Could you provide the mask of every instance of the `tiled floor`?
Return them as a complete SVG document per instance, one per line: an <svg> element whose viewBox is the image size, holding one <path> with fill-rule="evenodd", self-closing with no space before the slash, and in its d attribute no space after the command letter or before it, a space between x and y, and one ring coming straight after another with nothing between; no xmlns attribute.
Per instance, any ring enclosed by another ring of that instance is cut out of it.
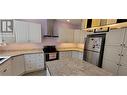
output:
<svg viewBox="0 0 127 95"><path fill-rule="evenodd" d="M42 71L38 71L30 73L25 74L22 76L46 76L46 71L44 70L40 70Z"/></svg>

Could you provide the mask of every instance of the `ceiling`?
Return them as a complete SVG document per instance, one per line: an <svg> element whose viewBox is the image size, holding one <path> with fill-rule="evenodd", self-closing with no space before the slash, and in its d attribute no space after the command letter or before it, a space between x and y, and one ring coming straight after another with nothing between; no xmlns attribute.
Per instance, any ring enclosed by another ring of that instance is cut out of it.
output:
<svg viewBox="0 0 127 95"><path fill-rule="evenodd" d="M60 21L72 24L77 25L81 25L81 21L83 20L80 19L58 19L58 21ZM68 20L69 20L69 21L68 22Z"/></svg>

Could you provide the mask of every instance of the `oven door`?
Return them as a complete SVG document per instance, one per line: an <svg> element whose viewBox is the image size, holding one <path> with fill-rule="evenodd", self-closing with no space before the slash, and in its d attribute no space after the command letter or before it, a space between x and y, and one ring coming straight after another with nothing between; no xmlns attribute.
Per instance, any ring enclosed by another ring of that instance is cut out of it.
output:
<svg viewBox="0 0 127 95"><path fill-rule="evenodd" d="M45 60L48 61L58 60L59 58L59 52L53 52L51 53L45 53Z"/></svg>

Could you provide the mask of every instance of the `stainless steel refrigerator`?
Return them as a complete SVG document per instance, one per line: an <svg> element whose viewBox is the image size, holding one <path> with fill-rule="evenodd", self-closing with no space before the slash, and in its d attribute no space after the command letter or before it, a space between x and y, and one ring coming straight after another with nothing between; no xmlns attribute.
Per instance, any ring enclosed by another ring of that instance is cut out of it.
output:
<svg viewBox="0 0 127 95"><path fill-rule="evenodd" d="M92 35L88 35L85 42L84 49L84 54L83 59L86 61L99 67L102 67L103 53L104 51L105 37L106 34L90 34Z"/></svg>

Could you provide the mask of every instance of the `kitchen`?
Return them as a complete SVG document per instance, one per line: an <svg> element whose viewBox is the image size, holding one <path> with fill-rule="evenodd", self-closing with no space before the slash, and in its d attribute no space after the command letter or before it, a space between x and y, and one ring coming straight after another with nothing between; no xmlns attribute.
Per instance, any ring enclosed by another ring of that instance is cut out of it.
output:
<svg viewBox="0 0 127 95"><path fill-rule="evenodd" d="M3 76L50 76L48 75L55 76L109 76L116 75L123 76L127 75L126 58L127 57L126 50L127 43L126 42L127 38L126 34L127 28L127 19L1 19L0 22L1 29L0 30L0 75Z"/></svg>

